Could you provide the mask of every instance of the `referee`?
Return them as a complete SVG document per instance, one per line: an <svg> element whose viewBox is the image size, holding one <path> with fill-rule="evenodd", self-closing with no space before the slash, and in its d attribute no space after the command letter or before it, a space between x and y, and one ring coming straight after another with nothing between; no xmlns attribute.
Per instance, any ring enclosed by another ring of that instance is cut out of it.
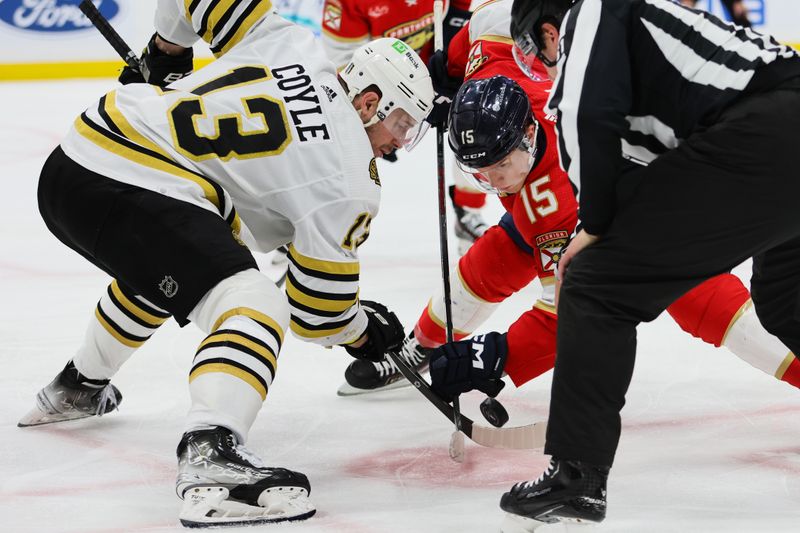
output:
<svg viewBox="0 0 800 533"><path fill-rule="evenodd" d="M549 468L537 481L516 484L501 500L501 507L513 515L547 522L570 518L600 522L606 514L606 481L620 438L620 415L634 367L637 324L655 319L670 303L701 282L753 257L752 298L761 323L796 354L800 354L800 92L800 55L769 37L665 0L514 0L511 27L519 54L535 55L558 73L548 106L558 115L560 161L579 192L581 227L562 256L557 351L545 453L553 456Z"/></svg>

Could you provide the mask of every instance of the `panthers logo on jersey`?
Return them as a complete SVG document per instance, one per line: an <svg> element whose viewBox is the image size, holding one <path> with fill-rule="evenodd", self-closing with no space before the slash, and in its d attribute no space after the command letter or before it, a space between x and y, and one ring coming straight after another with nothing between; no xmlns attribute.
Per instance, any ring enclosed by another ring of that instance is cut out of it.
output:
<svg viewBox="0 0 800 533"><path fill-rule="evenodd" d="M469 77L472 74L484 63L488 60L488 56L483 54L482 48L482 44L479 40L472 48L469 53L468 60L465 71L465 77Z"/></svg>
<svg viewBox="0 0 800 533"><path fill-rule="evenodd" d="M565 231L553 231L537 236L535 241L538 249L542 268L546 271L555 270L564 248L567 244L569 237L569 233Z"/></svg>

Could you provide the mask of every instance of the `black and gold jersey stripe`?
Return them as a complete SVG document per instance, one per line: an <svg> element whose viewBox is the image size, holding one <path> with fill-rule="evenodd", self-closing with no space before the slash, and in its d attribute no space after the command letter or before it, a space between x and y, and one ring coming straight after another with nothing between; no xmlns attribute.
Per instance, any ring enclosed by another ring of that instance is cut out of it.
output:
<svg viewBox="0 0 800 533"><path fill-rule="evenodd" d="M84 112L75 122L75 128L80 134L100 147L117 155L141 165L171 174L182 179L186 179L195 183L203 190L204 197L216 207L237 235L241 230L241 221L234 207L227 205L224 191L217 183L205 176L180 165L162 148L144 136L133 127L116 105L116 92L112 91L101 98L98 105L97 111L103 122L103 126L96 123Z"/></svg>
<svg viewBox="0 0 800 533"><path fill-rule="evenodd" d="M250 29L272 9L272 2L268 0L213 0L202 6L200 0L185 0L186 15L198 35L205 41L211 45L210 49L214 55L218 57L240 42Z"/></svg>
<svg viewBox="0 0 800 533"><path fill-rule="evenodd" d="M199 346L196 355L207 349L215 347L228 347L251 356L258 360L269 368L273 377L274 377L277 367L277 357L269 346L263 341L253 336L237 330L226 330L217 331L209 335Z"/></svg>
<svg viewBox="0 0 800 533"><path fill-rule="evenodd" d="M130 140L100 126L90 119L84 111L76 121L74 125L79 134L106 150L143 166L174 175L194 182L202 188L204 195L219 211L221 216L224 216L224 195L220 187L200 174L192 172L159 153L139 145Z"/></svg>
<svg viewBox="0 0 800 533"><path fill-rule="evenodd" d="M305 321L294 314L291 314L290 326L293 332L298 335L305 338L319 338L335 336L343 331L352 321L352 317L345 320L337 321L330 321L319 324L312 324Z"/></svg>
<svg viewBox="0 0 800 533"><path fill-rule="evenodd" d="M193 366L190 372L189 379L190 383L199 376L209 373L225 373L236 377L249 384L252 388L256 390L263 400L266 399L268 388L266 381L259 375L251 369L244 365L232 360L224 358L213 358L204 360Z"/></svg>
<svg viewBox="0 0 800 533"><path fill-rule="evenodd" d="M320 291L308 288L301 283L290 270L287 272L286 285L286 294L292 304L299 308L320 316L326 316L333 317L338 316L350 309L358 301L358 292L348 293L333 293Z"/></svg>
<svg viewBox="0 0 800 533"><path fill-rule="evenodd" d="M156 328L165 322L170 316L169 314L153 308L136 299L134 295L120 285L116 279L108 287L107 292L110 299L119 310L132 321L146 328Z"/></svg>
<svg viewBox="0 0 800 533"><path fill-rule="evenodd" d="M282 345L284 337L284 331L277 322L265 314L250 308L244 307L237 307L222 314L215 322L211 331L217 331L220 326L228 319L234 316L244 316L252 320L263 328L268 334L272 336L276 343L278 352Z"/></svg>
<svg viewBox="0 0 800 533"><path fill-rule="evenodd" d="M360 268L358 262L338 262L328 261L312 258L299 253L292 243L289 247L288 259L297 270L313 278L324 279L332 281L349 282L358 282Z"/></svg>
<svg viewBox="0 0 800 533"><path fill-rule="evenodd" d="M120 343L131 348L139 348L150 336L136 336L127 331L108 316L101 306L99 301L95 311L95 317L105 330Z"/></svg>
<svg viewBox="0 0 800 533"><path fill-rule="evenodd" d="M358 262L335 262L312 258L300 253L290 244L288 253L289 265L286 281L286 292L291 308L291 317L290 326L293 332L303 338L322 338L339 334L348 326L356 315L355 311L358 303L358 284L360 267ZM340 291L334 292L312 288L320 286Z"/></svg>

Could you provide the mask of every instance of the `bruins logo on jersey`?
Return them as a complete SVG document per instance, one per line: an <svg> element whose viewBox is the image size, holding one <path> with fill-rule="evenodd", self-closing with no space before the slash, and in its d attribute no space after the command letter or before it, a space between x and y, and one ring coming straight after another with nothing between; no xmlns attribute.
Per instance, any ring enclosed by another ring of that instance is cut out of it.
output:
<svg viewBox="0 0 800 533"><path fill-rule="evenodd" d="M482 44L479 40L472 48L469 53L467 65L465 71L465 77L469 76L473 73L484 63L488 60L488 56L484 55L482 51Z"/></svg>
<svg viewBox="0 0 800 533"><path fill-rule="evenodd" d="M555 231L536 236L535 242L538 249L543 270L547 271L555 269L565 246L569 238L569 233L566 231Z"/></svg>
<svg viewBox="0 0 800 533"><path fill-rule="evenodd" d="M376 158L372 158L369 164L369 174L370 178L376 185L380 187L381 185L376 162Z"/></svg>
<svg viewBox="0 0 800 533"><path fill-rule="evenodd" d="M421 50L424 45L433 39L433 18L432 14L428 14L419 19L399 25L389 29L384 32L384 37L391 37L399 39L403 41L412 48L417 51Z"/></svg>

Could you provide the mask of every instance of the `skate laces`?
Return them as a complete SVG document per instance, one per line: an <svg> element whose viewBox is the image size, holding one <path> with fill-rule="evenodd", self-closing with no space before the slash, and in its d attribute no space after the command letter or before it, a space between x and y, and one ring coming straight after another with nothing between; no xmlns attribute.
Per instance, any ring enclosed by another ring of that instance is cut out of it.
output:
<svg viewBox="0 0 800 533"><path fill-rule="evenodd" d="M403 360L411 366L416 367L426 356L417 349L418 345L409 337L404 343L398 354ZM382 361L373 363L382 378L393 374L399 371L391 358L385 357Z"/></svg>
<svg viewBox="0 0 800 533"><path fill-rule="evenodd" d="M375 367L378 372L379 376L382 378L395 374L398 370L396 366L393 361L388 357L383 360L379 362L374 362Z"/></svg>
<svg viewBox="0 0 800 533"><path fill-rule="evenodd" d="M537 484L541 483L546 478L553 476L557 470L556 462L552 458L546 470L535 480L522 482L517 484L518 487L522 489L528 489Z"/></svg>
<svg viewBox="0 0 800 533"><path fill-rule="evenodd" d="M106 413L118 409L118 404L117 397L113 387L108 383L98 394L99 396L96 411L96 416L102 416Z"/></svg>
<svg viewBox="0 0 800 533"><path fill-rule="evenodd" d="M257 468L263 468L266 466L260 458L255 453L251 451L243 444L239 444L235 436L231 433L225 436L225 441L228 447L239 457Z"/></svg>
<svg viewBox="0 0 800 533"><path fill-rule="evenodd" d="M257 468L265 468L266 466L262 459L242 444L238 444L232 448L235 452L235 453L251 464Z"/></svg>

